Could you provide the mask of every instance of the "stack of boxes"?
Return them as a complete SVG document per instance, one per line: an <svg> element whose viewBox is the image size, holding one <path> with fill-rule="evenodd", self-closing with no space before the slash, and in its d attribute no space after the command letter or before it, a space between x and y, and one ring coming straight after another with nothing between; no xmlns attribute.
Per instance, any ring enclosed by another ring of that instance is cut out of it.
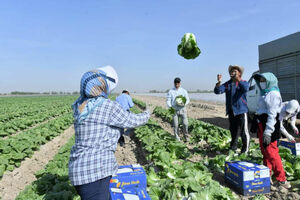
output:
<svg viewBox="0 0 300 200"><path fill-rule="evenodd" d="M116 175L111 178L110 183L110 192L111 200L151 200L146 190L147 186L147 180L146 173L143 168L139 165L137 164L132 164L134 165L130 165L120 166Z"/></svg>
<svg viewBox="0 0 300 200"><path fill-rule="evenodd" d="M300 154L300 138L297 138L296 141L296 143L293 143L286 140L282 140L280 141L280 145L287 148L291 150L292 154L295 155L299 156Z"/></svg>
<svg viewBox="0 0 300 200"><path fill-rule="evenodd" d="M248 162L239 161L235 162L226 162L225 167L225 179L226 183L242 195L249 196L257 194L268 193L270 192L270 172L269 168L263 165L259 165L254 163Z"/></svg>

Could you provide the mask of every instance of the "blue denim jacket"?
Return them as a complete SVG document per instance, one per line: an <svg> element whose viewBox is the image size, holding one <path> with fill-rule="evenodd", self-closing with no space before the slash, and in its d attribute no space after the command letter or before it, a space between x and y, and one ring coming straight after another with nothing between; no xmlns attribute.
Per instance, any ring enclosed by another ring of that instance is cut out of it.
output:
<svg viewBox="0 0 300 200"><path fill-rule="evenodd" d="M221 94L225 92L226 94L226 114L227 114L232 110L234 115L238 115L240 114L247 113L248 112L248 108L247 103L246 94L249 89L249 85L247 81L241 80L240 82L236 82L234 83L231 79L223 84L218 87L217 88L217 84L214 89L214 93L217 94Z"/></svg>

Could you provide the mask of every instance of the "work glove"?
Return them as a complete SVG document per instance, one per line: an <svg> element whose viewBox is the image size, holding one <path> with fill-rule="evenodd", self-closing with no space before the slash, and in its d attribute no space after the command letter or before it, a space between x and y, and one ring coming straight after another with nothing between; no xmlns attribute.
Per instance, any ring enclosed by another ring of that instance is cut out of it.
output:
<svg viewBox="0 0 300 200"><path fill-rule="evenodd" d="M299 133L299 131L297 127L293 127L293 129L294 133L298 135Z"/></svg>
<svg viewBox="0 0 300 200"><path fill-rule="evenodd" d="M151 104L146 104L146 110L144 111L149 112L150 116L153 112L154 108L155 107Z"/></svg>
<svg viewBox="0 0 300 200"><path fill-rule="evenodd" d="M294 137L290 135L287 135L287 138L290 142L295 143L296 142Z"/></svg>
<svg viewBox="0 0 300 200"><path fill-rule="evenodd" d="M263 137L263 144L265 148L271 143L271 136L266 134L264 134Z"/></svg>
<svg viewBox="0 0 300 200"><path fill-rule="evenodd" d="M177 102L177 106L184 107L186 105L182 102L178 103Z"/></svg>

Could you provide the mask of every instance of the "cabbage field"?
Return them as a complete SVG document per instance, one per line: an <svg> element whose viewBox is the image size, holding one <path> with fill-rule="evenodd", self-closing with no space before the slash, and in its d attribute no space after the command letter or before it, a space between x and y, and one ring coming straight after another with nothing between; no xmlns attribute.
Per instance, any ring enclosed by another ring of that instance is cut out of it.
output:
<svg viewBox="0 0 300 200"><path fill-rule="evenodd" d="M72 115L70 107L70 103L74 100L74 97L13 97L9 98L0 98L0 109L4 111L0 116L0 153L1 151L0 160L0 178L7 171L11 171L20 166L21 161L30 156L42 145L51 140L72 124Z"/></svg>
<svg viewBox="0 0 300 200"><path fill-rule="evenodd" d="M157 122L151 121L145 126L136 129L136 135L142 142L148 154L148 159L153 161L153 167L149 169L148 178L148 182L152 199L182 199L186 198L191 199L244 199L246 198L235 193L227 187L224 181L224 169L226 161L249 161L262 164L262 155L260 151L259 145L252 140L250 146L248 154L238 154L232 151L227 152L231 139L229 130L224 129L195 119L189 118L189 132L191 136L189 143L183 143L179 142L172 137L165 131L161 127ZM292 155L289 149L280 147L279 152L286 172L287 178L292 183L292 188L284 194L279 192L278 190L265 195L257 195L249 199L279 199L278 196L283 199L298 199L300 187L300 157ZM161 107L156 107L153 112L156 117L167 123L172 124L172 111ZM135 100L135 104L139 105L141 108L145 108L145 103ZM194 157L197 157L197 162L194 161ZM241 140L239 144L241 148Z"/></svg>
<svg viewBox="0 0 300 200"><path fill-rule="evenodd" d="M13 197L6 193L6 188L4 183L1 183L4 176L9 175L17 168L21 166L22 162L27 158L30 158L35 152L39 151L40 147L49 142L61 134L72 125L73 119L70 105L72 104L76 97L72 96L38 96L34 97L6 97L0 98L0 110L2 111L0 115L0 171L1 197L4 199L9 199Z"/></svg>
<svg viewBox="0 0 300 200"><path fill-rule="evenodd" d="M170 111L161 107L156 107L153 112L153 116L147 124L135 129L135 134L132 139L138 143L145 155L147 162L144 167L147 172L148 190L152 200L176 199L180 200L187 199L193 200L208 199L242 199L243 197L237 194L224 184L223 175L225 161L242 160L249 160L258 163L262 163L262 157L258 144L251 142L249 155L244 154L238 155L233 152L226 152L229 146L230 134L228 130L191 118L189 120L190 142L184 143L176 140L171 133L165 130L161 123L171 123L172 115ZM24 160L30 158L46 144L52 141L72 125L73 121L71 105L76 98L75 96L41 96L39 97L6 97L0 98L0 107L3 111L0 115L0 186L4 188L0 193L1 199L10 199L6 193L5 186L1 179L13 172L22 166ZM17 194L14 198L20 200L40 199L53 200L65 200L80 199L68 178L68 161L71 147L74 143L74 135L59 148L56 155L48 161L42 169L34 172L35 180L28 183L23 191ZM300 180L300 157L293 156L288 149L280 148L280 152L288 178L293 186L289 193L299 194ZM146 104L134 98L135 105L131 112L139 113L146 108ZM249 199L263 199L264 195L258 195Z"/></svg>

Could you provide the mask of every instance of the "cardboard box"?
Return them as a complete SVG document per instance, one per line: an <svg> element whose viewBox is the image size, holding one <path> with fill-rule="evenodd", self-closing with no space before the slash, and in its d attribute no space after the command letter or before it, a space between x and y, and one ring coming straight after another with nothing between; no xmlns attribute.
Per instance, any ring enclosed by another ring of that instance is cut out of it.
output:
<svg viewBox="0 0 300 200"><path fill-rule="evenodd" d="M234 183L233 183L234 181L228 177L227 178L226 176L225 181L228 185L239 193L245 196L252 196L258 194L270 193L270 186L268 187L263 187L251 189L245 189L241 187L236 187L238 186Z"/></svg>
<svg viewBox="0 0 300 200"><path fill-rule="evenodd" d="M286 140L282 140L280 141L280 145L287 148L291 150L292 154L295 155L299 156L300 154L300 138L297 138L296 141L296 143L293 143Z"/></svg>
<svg viewBox="0 0 300 200"><path fill-rule="evenodd" d="M225 180L229 185L235 189L240 193L244 195L253 195L262 193L266 193L270 192L270 172L269 168L263 165L259 165L254 163L241 161L236 161L238 162L226 162L225 165Z"/></svg>
<svg viewBox="0 0 300 200"><path fill-rule="evenodd" d="M143 168L143 167L137 164L135 164L131 165L119 166L119 168L117 174L111 178L110 183L110 187L113 188L129 188L134 187L147 188L147 180L146 173Z"/></svg>
<svg viewBox="0 0 300 200"><path fill-rule="evenodd" d="M134 187L132 188L122 188L124 189L116 188L110 188L110 199L113 200L151 200L151 199L148 194L145 188Z"/></svg>

